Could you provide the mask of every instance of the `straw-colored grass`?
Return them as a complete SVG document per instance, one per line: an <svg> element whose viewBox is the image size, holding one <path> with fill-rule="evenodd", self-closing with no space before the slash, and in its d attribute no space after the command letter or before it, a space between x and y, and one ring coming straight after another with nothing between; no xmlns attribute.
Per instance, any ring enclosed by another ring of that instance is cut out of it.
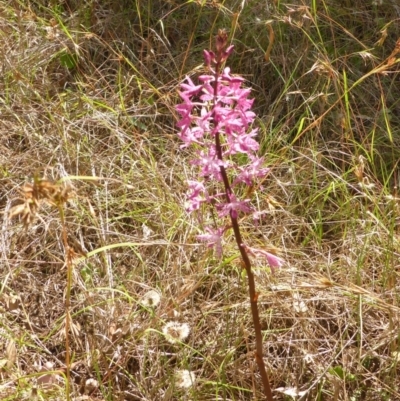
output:
<svg viewBox="0 0 400 401"><path fill-rule="evenodd" d="M180 149L174 108L180 83L187 73L194 79L202 70L202 49L210 47L217 28L227 28L236 49L229 64L233 72L244 75L253 90L261 148L273 171L254 193L254 204L265 214L256 226L250 217L241 221L246 244L277 248L287 264L274 274L259 260L254 265L264 337L265 361L276 400L400 400L399 352L400 185L399 30L400 9L395 1L270 1L122 1L10 1L0 4L0 51L2 55L0 90L0 207L2 212L0 290L0 399L5 400L233 400L263 400L261 383L253 356L254 342L246 284L233 239L227 236L222 262L194 237L203 229L196 215L188 215L184 208L187 179L195 177L196 169L188 163L191 151Z"/></svg>

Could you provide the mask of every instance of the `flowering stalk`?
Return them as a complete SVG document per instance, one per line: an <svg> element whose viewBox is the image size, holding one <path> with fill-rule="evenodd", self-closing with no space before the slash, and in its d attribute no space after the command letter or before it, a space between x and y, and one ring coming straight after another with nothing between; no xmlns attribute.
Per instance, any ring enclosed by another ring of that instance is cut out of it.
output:
<svg viewBox="0 0 400 401"><path fill-rule="evenodd" d="M215 205L219 218L230 217L230 225L216 228L206 227L206 233L198 236L199 240L206 241L210 247L215 247L217 256L222 257L222 238L227 229L232 228L247 276L251 309L255 333L256 348L255 357L262 379L265 397L269 401L273 400L270 384L263 360L262 337L254 278L249 255L264 256L272 269L279 267L284 263L282 259L264 250L247 247L243 242L238 221L239 213L254 213L250 199L238 200L232 188L240 186L252 187L257 179L265 177L270 169L263 167L264 160L256 155L259 145L255 140L257 129L250 129L256 115L251 110L253 99L249 99L250 89L242 88L243 78L231 75L229 67L223 67L234 46L227 46L227 33L221 29L216 38L216 51L204 51L205 63L212 74L199 76L200 85L195 85L189 77L181 86L183 90L179 93L184 103L175 106L181 117L177 125L180 129L179 136L184 143L182 148L192 145L197 146L197 157L191 163L200 167L201 180L189 181L189 190L186 208L190 212L200 209L203 203ZM215 182L223 182L223 192L219 193L214 186ZM242 163L245 158L248 164Z"/></svg>

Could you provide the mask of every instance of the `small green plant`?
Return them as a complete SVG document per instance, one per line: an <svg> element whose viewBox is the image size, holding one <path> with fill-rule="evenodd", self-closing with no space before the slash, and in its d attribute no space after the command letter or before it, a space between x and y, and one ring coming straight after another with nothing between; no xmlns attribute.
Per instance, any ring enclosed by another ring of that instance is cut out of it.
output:
<svg viewBox="0 0 400 401"><path fill-rule="evenodd" d="M69 70L72 70L76 68L78 59L77 55L71 54L68 52L63 52L63 53L59 55L59 60L61 65Z"/></svg>

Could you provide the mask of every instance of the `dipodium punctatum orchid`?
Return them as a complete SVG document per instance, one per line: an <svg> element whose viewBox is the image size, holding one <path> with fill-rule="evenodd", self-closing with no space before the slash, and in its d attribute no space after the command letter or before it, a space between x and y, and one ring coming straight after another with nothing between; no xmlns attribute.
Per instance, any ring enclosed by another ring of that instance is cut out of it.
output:
<svg viewBox="0 0 400 401"><path fill-rule="evenodd" d="M221 224L221 227L205 227L206 233L198 236L198 240L207 242L209 247L215 248L218 257L222 257L222 239L225 232L232 227L248 279L249 294L255 334L256 349L255 358L260 371L266 399L272 401L273 397L263 359L262 335L257 302L258 295L255 289L255 282L249 255L265 257L272 270L284 264L282 259L266 251L251 248L243 243L238 220L239 214L253 213L254 217L260 213L253 209L250 199L239 199L232 189L242 186L253 187L258 179L265 177L270 170L264 166L264 158L256 156L260 145L256 142L257 128L252 127L256 115L251 109L254 100L249 98L250 89L241 87L244 81L242 77L232 75L229 67L224 67L226 61L233 50L233 46L227 46L228 36L224 30L220 30L216 38L216 51L204 51L205 65L211 73L197 77L201 84L196 84L188 77L182 85L180 95L183 102L175 107L181 117L177 125L180 129L178 136L183 142L182 149L192 145L196 148L196 156L192 164L199 167L199 179L189 181L189 191L185 208L190 212L199 210L204 202L216 207L219 219L229 216L231 224Z"/></svg>
<svg viewBox="0 0 400 401"><path fill-rule="evenodd" d="M199 166L199 180L189 180L189 190L186 205L187 211L192 212L199 209L203 203L215 204L219 217L230 216L236 220L240 213L256 213L251 204L250 199L238 200L232 189L241 184L252 187L258 179L265 177L270 170L264 166L264 158L257 156L259 145L255 138L257 134L257 128L251 128L256 115L251 109L254 99L250 99L250 89L242 87L244 81L242 77L232 75L229 67L222 67L233 50L233 46L226 47L226 34L220 33L217 39L217 52L204 51L205 63L211 74L199 76L200 85L195 84L189 76L181 86L180 95L184 102L175 107L181 117L177 125L180 129L179 136L184 143L182 149L194 144L197 149L197 157L191 161L193 165ZM209 246L215 246L217 256L222 256L222 236L226 230L206 227L207 234L198 235L199 240L208 242ZM281 267L283 260L261 251L251 254L265 256L271 268ZM209 189L213 180L224 183L224 192L211 195ZM247 155L247 163L243 163L243 156L240 165L235 158L239 154Z"/></svg>

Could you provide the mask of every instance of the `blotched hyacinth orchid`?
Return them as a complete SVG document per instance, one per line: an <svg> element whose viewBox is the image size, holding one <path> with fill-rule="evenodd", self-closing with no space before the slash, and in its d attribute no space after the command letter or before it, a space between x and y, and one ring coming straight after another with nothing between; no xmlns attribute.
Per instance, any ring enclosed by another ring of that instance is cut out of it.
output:
<svg viewBox="0 0 400 401"><path fill-rule="evenodd" d="M199 210L203 204L207 203L216 207L219 219L230 216L231 225L222 224L218 227L205 227L205 233L197 236L198 240L207 242L208 246L215 248L217 257L222 257L223 234L232 227L248 279L249 295L254 326L256 347L255 357L259 368L264 388L264 393L268 401L272 401L273 397L263 358L262 336L257 301L258 295L255 289L255 282L249 255L265 257L272 271L283 264L283 260L270 252L248 247L243 243L238 220L239 214L253 213L254 219L261 214L253 209L250 199L238 199L232 188L241 185L253 187L257 180L264 178L269 171L264 165L264 158L256 156L260 145L256 142L257 128L251 128L256 115L251 109L254 100L249 98L250 89L242 87L244 78L233 75L228 67L222 67L233 50L233 46L227 46L228 37L225 31L220 31L216 38L216 52L204 51L205 65L210 71L210 75L201 75L198 79L200 84L196 84L188 77L182 85L180 95L184 102L175 107L181 117L177 125L180 129L179 136L183 142L182 149L193 144L196 149L196 156L192 164L199 167L199 179L190 180L186 208L189 212Z"/></svg>
<svg viewBox="0 0 400 401"><path fill-rule="evenodd" d="M224 39L218 35L217 42L217 52L204 51L205 64L210 71L210 75L202 75L198 77L199 84L195 84L189 76L181 86L180 96L184 102L175 107L181 117L177 125L180 129L179 136L183 142L182 149L194 144L197 148L197 157L190 163L199 166L199 179L189 181L189 190L186 205L187 211L192 212L198 210L203 203L212 203L216 205L219 217L229 216L234 219L238 219L239 213L256 213L251 204L250 199L238 200L232 189L236 185L242 184L252 187L256 181L265 177L270 170L264 166L264 158L257 156L259 145L256 139L258 128L251 128L255 118L255 114L251 109L254 99L249 98L251 89L243 87L244 79L239 76L232 75L229 67L221 68L233 50L233 46L225 47ZM217 256L222 256L221 237L226 229L213 229L206 226L206 234L198 236L199 240L208 242L209 246L215 246ZM225 191L221 193L210 196L206 186L212 184L212 180L224 183ZM261 252L252 252L253 255L264 255L272 269L282 264L280 258L274 259L271 254L265 255ZM247 155L247 163L238 164L234 157L238 154ZM216 240L216 234L210 233L218 233L219 240Z"/></svg>

